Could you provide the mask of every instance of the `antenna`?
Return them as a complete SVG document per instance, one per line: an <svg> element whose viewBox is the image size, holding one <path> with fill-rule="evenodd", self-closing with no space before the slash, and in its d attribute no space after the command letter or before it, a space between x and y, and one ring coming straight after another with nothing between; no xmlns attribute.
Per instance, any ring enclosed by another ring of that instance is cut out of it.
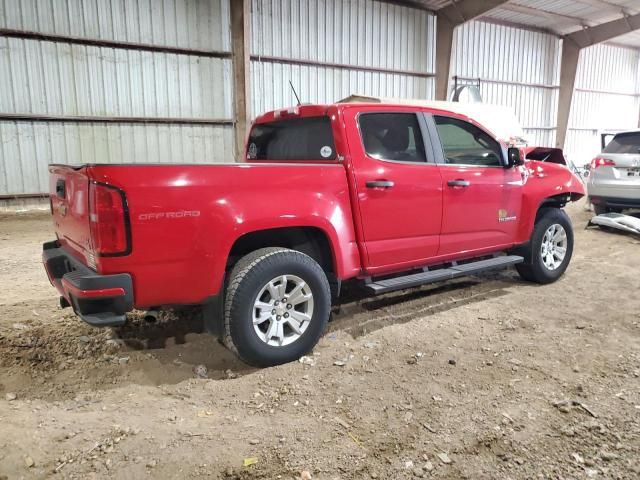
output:
<svg viewBox="0 0 640 480"><path fill-rule="evenodd" d="M298 106L301 105L301 102L299 97L290 79L289 82L289 83L292 90L297 101L297 104Z"/></svg>

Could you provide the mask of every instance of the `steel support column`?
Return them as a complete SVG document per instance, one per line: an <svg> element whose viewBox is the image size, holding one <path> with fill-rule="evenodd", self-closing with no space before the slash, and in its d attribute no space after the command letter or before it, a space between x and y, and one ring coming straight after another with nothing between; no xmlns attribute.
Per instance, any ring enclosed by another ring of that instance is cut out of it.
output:
<svg viewBox="0 0 640 480"><path fill-rule="evenodd" d="M233 66L234 96L235 144L236 161L241 161L243 154L245 141L250 119L250 0L230 0L231 28L231 38Z"/></svg>
<svg viewBox="0 0 640 480"><path fill-rule="evenodd" d="M564 148L568 126L571 104L575 83L578 62L579 60L580 47L570 39L563 39L561 60L560 79L560 84L558 102L557 129L556 134L556 146L560 148Z"/></svg>
<svg viewBox="0 0 640 480"><path fill-rule="evenodd" d="M451 58L453 43L453 34L456 25L444 16L437 16L436 47L436 75L435 96L436 100L447 100L451 63Z"/></svg>
<svg viewBox="0 0 640 480"><path fill-rule="evenodd" d="M451 57L453 42L453 35L455 27L474 19L507 2L509 0L460 0L437 11L436 12L437 21L436 28L436 100L446 100L447 96L451 65Z"/></svg>

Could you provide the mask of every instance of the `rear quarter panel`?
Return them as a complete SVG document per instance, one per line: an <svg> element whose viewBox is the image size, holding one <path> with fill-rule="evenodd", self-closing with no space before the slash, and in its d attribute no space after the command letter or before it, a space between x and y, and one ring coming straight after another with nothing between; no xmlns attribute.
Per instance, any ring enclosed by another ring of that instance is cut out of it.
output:
<svg viewBox="0 0 640 480"><path fill-rule="evenodd" d="M102 258L98 269L103 274L128 272L133 276L136 307L145 307L158 305L200 303L220 291L228 254L235 240L248 232L281 227L306 226L319 228L326 234L333 248L335 268L339 278L354 276L359 272L359 260L353 226L345 169L341 164L330 165L292 164L279 164L91 166L91 175L94 180L111 184L124 190L127 197L132 233L132 253L126 257Z"/></svg>

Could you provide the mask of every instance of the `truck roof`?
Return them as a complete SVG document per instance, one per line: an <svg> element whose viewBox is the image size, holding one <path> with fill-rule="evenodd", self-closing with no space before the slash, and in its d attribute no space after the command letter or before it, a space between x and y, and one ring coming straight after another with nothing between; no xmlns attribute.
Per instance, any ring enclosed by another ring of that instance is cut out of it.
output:
<svg viewBox="0 0 640 480"><path fill-rule="evenodd" d="M429 111L465 117L479 124L491 132L500 140L507 142L517 139L523 139L524 135L523 129L512 108L499 105L479 103L468 103L437 101L418 99L406 99L374 97L359 95L352 95L332 104L307 104L270 111L256 117L256 123L270 122L278 118L285 112L291 114L295 112L303 116L324 115L330 107L360 106L367 107L414 107Z"/></svg>

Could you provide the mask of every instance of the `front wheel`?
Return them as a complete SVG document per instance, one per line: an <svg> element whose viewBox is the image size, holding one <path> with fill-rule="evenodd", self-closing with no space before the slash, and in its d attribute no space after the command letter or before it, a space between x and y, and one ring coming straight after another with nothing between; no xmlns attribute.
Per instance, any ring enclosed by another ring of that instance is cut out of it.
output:
<svg viewBox="0 0 640 480"><path fill-rule="evenodd" d="M573 249L573 231L571 221L565 212L559 209L549 209L540 213L536 221L529 244L521 249L525 259L524 263L515 266L522 279L542 284L552 283L561 277L569 265Z"/></svg>
<svg viewBox="0 0 640 480"><path fill-rule="evenodd" d="M329 284L324 271L311 257L299 252L282 248L264 248L251 253L241 259L231 271L225 299L225 327L224 342L226 346L237 353L245 362L258 367L272 366L296 360L311 350L319 340L327 324L330 312L331 298Z"/></svg>

